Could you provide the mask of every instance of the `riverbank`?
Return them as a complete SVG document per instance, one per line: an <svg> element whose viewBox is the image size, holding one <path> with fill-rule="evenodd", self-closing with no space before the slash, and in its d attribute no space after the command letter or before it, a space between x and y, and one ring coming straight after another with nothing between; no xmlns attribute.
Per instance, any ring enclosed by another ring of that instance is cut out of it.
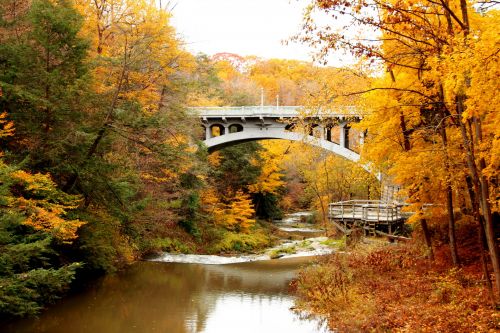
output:
<svg viewBox="0 0 500 333"><path fill-rule="evenodd" d="M248 232L241 232L231 231L214 224L207 224L200 227L198 237L176 234L172 237L165 236L152 239L144 246L141 257L147 259L155 258L164 253L179 254L212 255L232 256L243 255L261 255L271 250L277 250L274 255L270 254L272 258L279 256L281 252L295 253L294 248L298 250L307 246L307 244L300 244L294 241L302 241L309 238L324 236L326 232L314 221L315 213L302 211L283 215L283 219L270 221L258 220ZM279 250L280 244L284 247L283 251ZM286 243L291 243L289 249ZM323 246L317 246L313 244L314 248Z"/></svg>
<svg viewBox="0 0 500 333"><path fill-rule="evenodd" d="M472 258L474 251L462 254L464 265L459 268L452 267L448 255L448 247L443 245L436 248L434 262L427 259L417 244L412 242L407 244L360 244L349 255L337 254L325 257L320 265L311 266L302 271L294 285L298 298L297 305L298 310L321 315L325 318L331 330L341 332L357 332L361 331L382 332L497 332L500 328L500 313L492 308L484 283L481 269L476 258Z"/></svg>
<svg viewBox="0 0 500 333"><path fill-rule="evenodd" d="M239 263L257 261L262 261L274 259L305 257L313 257L326 255L332 253L336 250L345 248L342 240L336 241L332 240L327 237L316 237L302 240L288 241L276 246L262 250L261 253L255 254L210 255L194 254L165 253L157 257L149 259L150 261L161 262L192 263L216 265Z"/></svg>
<svg viewBox="0 0 500 333"><path fill-rule="evenodd" d="M314 214L310 212L297 212L285 215L283 219L271 222L261 221L255 225L250 233L236 233L220 229L216 231L218 237L207 243L196 252L171 251L170 247L161 253L147 257L149 261L166 262L211 264L225 264L298 257L312 257L326 255L345 248L345 240L332 240L325 236L324 231L313 219Z"/></svg>

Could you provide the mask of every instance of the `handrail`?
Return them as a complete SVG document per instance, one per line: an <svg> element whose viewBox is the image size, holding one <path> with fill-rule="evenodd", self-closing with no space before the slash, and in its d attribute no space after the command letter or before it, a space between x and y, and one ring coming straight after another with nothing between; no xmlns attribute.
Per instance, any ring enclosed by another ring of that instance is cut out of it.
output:
<svg viewBox="0 0 500 333"><path fill-rule="evenodd" d="M349 200L329 204L329 215L332 217L337 217L343 220L346 218L350 218L354 220L358 219L366 222L371 221L377 221L392 222L400 220L404 218L400 208L406 205L404 204L392 204L378 200Z"/></svg>
<svg viewBox="0 0 500 333"><path fill-rule="evenodd" d="M237 117L248 116L267 115L289 117L304 115L305 116L347 117L361 117L353 106L339 107L340 113L334 112L330 110L320 110L313 113L307 112L305 107L301 106L240 106L236 107L232 106L218 107L209 106L207 107L189 107L188 110L198 114L200 116L232 116ZM300 111L305 110L305 113Z"/></svg>

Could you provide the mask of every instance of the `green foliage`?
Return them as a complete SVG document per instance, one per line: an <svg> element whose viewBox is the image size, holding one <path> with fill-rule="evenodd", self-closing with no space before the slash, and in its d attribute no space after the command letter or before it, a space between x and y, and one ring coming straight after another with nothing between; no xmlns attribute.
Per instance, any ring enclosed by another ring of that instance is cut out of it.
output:
<svg viewBox="0 0 500 333"><path fill-rule="evenodd" d="M88 222L85 226L82 227L79 233L79 237L75 243L76 255L77 259L85 263L85 270L91 272L113 272L131 262L134 257L134 248L129 239L123 234L121 222L113 217L102 212L98 214L87 214L83 215Z"/></svg>
<svg viewBox="0 0 500 333"><path fill-rule="evenodd" d="M340 239L335 239L329 238L322 242L321 243L321 244L340 251L344 251L346 248L346 237L344 236Z"/></svg>
<svg viewBox="0 0 500 333"><path fill-rule="evenodd" d="M246 252L253 252L268 246L271 244L271 240L267 234L263 230L259 229L254 231L251 233L237 233L225 231L221 232L220 239L207 250L211 253Z"/></svg>
<svg viewBox="0 0 500 333"><path fill-rule="evenodd" d="M294 245L290 246L284 246L277 249L272 250L269 254L270 258L272 259L276 259L286 254L295 254L297 251L297 247Z"/></svg>
<svg viewBox="0 0 500 333"><path fill-rule="evenodd" d="M81 265L76 262L70 263L63 261L60 251L66 249L68 245L60 241L74 238L71 224L76 229L81 223L67 220L60 204L70 197L56 188L47 176L39 175L32 175L7 166L0 159L0 319L30 315L34 315L40 312L46 304L52 303L66 291L74 277L76 269ZM22 202L28 203L37 202L42 203L33 206L34 212L30 211L30 205L21 206ZM49 217L48 221L36 217L40 212L44 212L44 217ZM64 230L68 226L70 230Z"/></svg>
<svg viewBox="0 0 500 333"><path fill-rule="evenodd" d="M18 144L9 148L22 158L30 152L30 164L38 167L45 172L69 156L65 154L72 142L59 139L68 135L82 115L82 107L86 102L87 67L85 60L88 43L78 36L82 21L80 15L73 9L68 1L55 2L46 0L34 1L28 11L19 13L17 21L5 23L5 28L10 32L0 45L0 85L4 93L0 95L0 107L7 112L16 125L15 140ZM25 26L31 27L25 30ZM17 29L18 33L13 33Z"/></svg>
<svg viewBox="0 0 500 333"><path fill-rule="evenodd" d="M256 208L256 215L263 219L281 219L283 216L283 212L279 206L279 199L278 195L273 194L269 193L254 193L252 196L254 204Z"/></svg>
<svg viewBox="0 0 500 333"><path fill-rule="evenodd" d="M220 150L221 159L220 163L217 167L213 169L211 175L214 179L215 184L221 191L230 190L234 192L247 186L255 182L260 174L261 170L259 166L254 161L259 160L258 152L263 148L256 142L249 142L226 148Z"/></svg>
<svg viewBox="0 0 500 333"><path fill-rule="evenodd" d="M247 194L251 185L257 183L263 171L262 159L260 153L264 148L257 142L249 142L225 148L216 153L218 157L216 165L212 167L209 173L210 178L210 182L215 189L219 196L223 195L232 199L232 195L240 191ZM278 205L279 195L273 193L249 191L251 196L256 215L257 216L264 219L277 219L282 217L282 212ZM225 198L221 198L223 202Z"/></svg>
<svg viewBox="0 0 500 333"><path fill-rule="evenodd" d="M77 263L70 264L57 269L50 268L48 269L40 268L7 277L0 276L0 319L12 317L21 317L38 314L42 310L44 305L53 303L56 300L69 288L69 284L74 278L76 269L81 265Z"/></svg>
<svg viewBox="0 0 500 333"><path fill-rule="evenodd" d="M155 252L160 252L162 251L172 253L192 253L194 249L190 246L185 244L178 239L166 238L158 238L149 240L148 245L149 250Z"/></svg>
<svg viewBox="0 0 500 333"><path fill-rule="evenodd" d="M305 223L313 224L320 220L320 217L317 211L313 211L310 215L307 215L305 219Z"/></svg>
<svg viewBox="0 0 500 333"><path fill-rule="evenodd" d="M193 192L183 200L182 209L185 212L182 214L184 217L179 223L186 231L198 239L200 238L200 232L197 226L197 213L199 209L200 204L200 200L199 196L197 192Z"/></svg>

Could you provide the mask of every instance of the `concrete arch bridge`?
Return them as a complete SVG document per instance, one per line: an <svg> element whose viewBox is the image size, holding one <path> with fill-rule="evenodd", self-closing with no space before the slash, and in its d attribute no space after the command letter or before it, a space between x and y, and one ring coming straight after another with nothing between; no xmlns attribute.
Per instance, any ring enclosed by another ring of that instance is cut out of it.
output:
<svg viewBox="0 0 500 333"><path fill-rule="evenodd" d="M353 108L304 116L303 107L297 106L247 106L243 107L198 107L190 108L191 113L199 117L204 128L204 142L210 152L244 142L267 139L280 139L305 142L314 146L320 147L353 162L358 163L360 159L359 148L363 143L365 134L353 130L350 125L360 120L361 116ZM349 234L354 225L360 226L369 234L380 233L381 229L391 234L396 228L400 228L408 216L401 212L402 205L395 200L399 187L388 182L383 188L381 200L369 201L354 200L329 204L329 218L331 223L344 233ZM304 134L292 130L298 123L305 125L308 130ZM370 168L366 165L362 165L367 171L371 172ZM380 173L377 178L382 181Z"/></svg>
<svg viewBox="0 0 500 333"><path fill-rule="evenodd" d="M195 114L201 119L204 129L204 142L210 152L229 146L244 142L267 139L281 139L295 141L302 141L312 145L320 147L354 162L358 162L360 158L359 153L359 146L363 143L364 134L351 129L350 124L359 121L360 116L355 114L353 109L348 109L335 113L327 112L303 117L302 107L298 106L247 106L243 107L198 107L190 108L191 113ZM300 123L305 124L309 129L309 133L300 133L292 130Z"/></svg>

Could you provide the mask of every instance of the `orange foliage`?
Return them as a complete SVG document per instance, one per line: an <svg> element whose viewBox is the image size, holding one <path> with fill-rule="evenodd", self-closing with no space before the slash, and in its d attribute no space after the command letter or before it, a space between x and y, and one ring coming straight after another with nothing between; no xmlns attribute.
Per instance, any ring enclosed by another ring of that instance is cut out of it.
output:
<svg viewBox="0 0 500 333"><path fill-rule="evenodd" d="M276 192L286 184L283 180L284 176L281 165L283 161L286 148L287 147L275 139L274 141L265 141L261 143L264 149L259 152L261 160L260 164L261 166L261 173L258 178L256 183L248 185L248 188L251 193L274 194L278 194Z"/></svg>
<svg viewBox="0 0 500 333"><path fill-rule="evenodd" d="M14 131L14 127L13 122L6 120L7 116L7 112L4 112L0 114L0 138L1 138L13 135ZM0 97L1 95L1 88L0 90Z"/></svg>
<svg viewBox="0 0 500 333"><path fill-rule="evenodd" d="M214 188L209 188L202 193L201 199L203 209L212 215L213 215L214 223L232 231L245 232L249 232L250 228L255 224L255 219L253 218L255 211L250 196L242 191L238 191L233 195L226 196L221 199L219 194L215 192Z"/></svg>
<svg viewBox="0 0 500 333"><path fill-rule="evenodd" d="M32 174L19 170L11 173L10 176L16 185L23 187L24 196L14 197L8 198L9 207L20 212L26 217L22 223L30 226L37 230L42 230L51 233L57 238L65 242L69 242L77 237L76 230L86 222L78 220L70 220L65 218L66 213L70 210L77 208L81 201L80 197L66 194L58 190L53 182L48 175L38 174Z"/></svg>
<svg viewBox="0 0 500 333"><path fill-rule="evenodd" d="M477 282L481 277L481 269L476 260L459 269L451 267L447 248L441 247L437 249L437 261L433 263L423 257L416 244L403 244L405 245L376 247L371 249L361 249L347 256L342 254L331 256L318 266L311 267L303 271L294 285L300 298L299 305L300 309L307 309L326 316L330 328L343 332L371 331L376 332L493 332L500 329L500 315L490 307L486 288ZM475 249L470 249L469 253L462 253L463 257L476 253Z"/></svg>

